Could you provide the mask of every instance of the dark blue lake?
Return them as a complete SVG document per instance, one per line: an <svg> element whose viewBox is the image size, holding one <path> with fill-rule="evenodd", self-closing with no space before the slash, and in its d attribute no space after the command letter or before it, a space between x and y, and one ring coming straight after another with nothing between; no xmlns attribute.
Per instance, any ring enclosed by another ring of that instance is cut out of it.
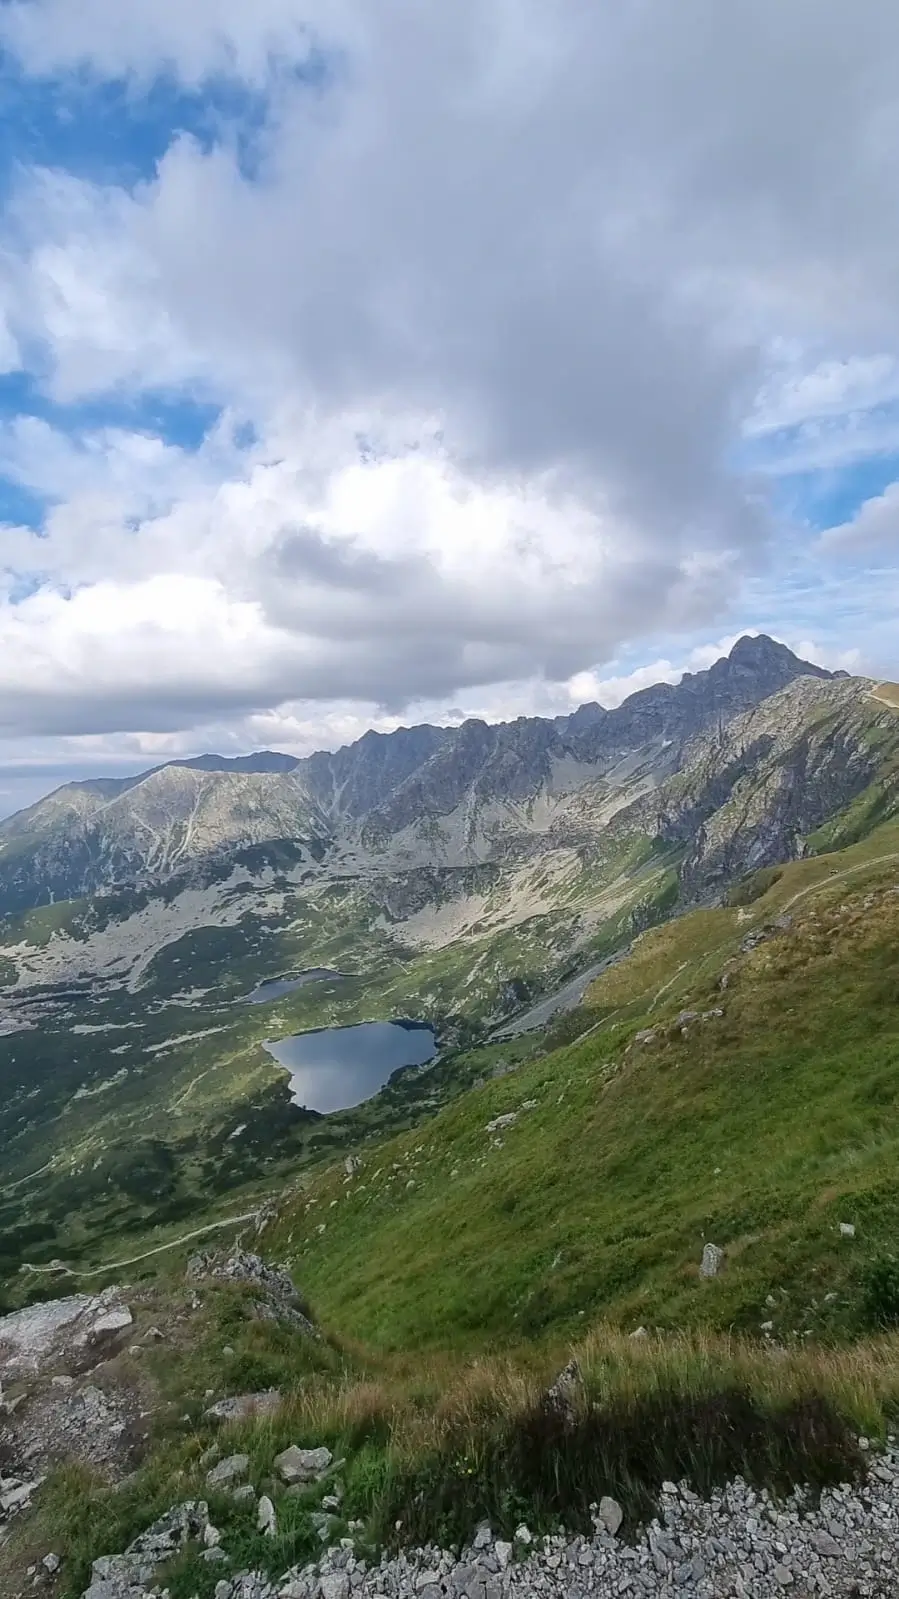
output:
<svg viewBox="0 0 899 1599"><path fill-rule="evenodd" d="M266 1042L265 1048L291 1075L291 1098L300 1107L325 1113L353 1107L374 1096L398 1068L425 1064L437 1053L434 1031L424 1023L405 1022L371 1022L346 1027L321 1029Z"/></svg>
<svg viewBox="0 0 899 1599"><path fill-rule="evenodd" d="M267 1003L283 995L315 982L327 979L341 979L345 974L329 968L312 968L291 976L263 980L246 998L246 1002L254 1004Z"/></svg>

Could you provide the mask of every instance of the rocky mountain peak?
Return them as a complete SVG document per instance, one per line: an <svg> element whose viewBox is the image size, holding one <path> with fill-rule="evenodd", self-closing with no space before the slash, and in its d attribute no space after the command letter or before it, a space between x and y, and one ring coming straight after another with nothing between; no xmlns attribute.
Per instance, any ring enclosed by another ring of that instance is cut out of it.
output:
<svg viewBox="0 0 899 1599"><path fill-rule="evenodd" d="M635 765L656 783L686 760L697 739L726 725L796 682L834 675L799 658L783 644L761 635L743 637L709 669L638 691L612 711L591 703L562 718L523 717L496 725L475 717L449 728L423 724L384 734L372 731L340 750L299 758L265 750L242 758L205 755L181 760L131 778L68 785L0 826L0 907L15 908L92 893L111 883L139 881L143 874L177 870L204 857L278 841L315 845L320 857L358 833L363 848L381 853L400 834L420 829L422 839L436 838L434 825L455 816L435 847L440 855L490 852L497 818L551 794L554 805L560 793Z"/></svg>
<svg viewBox="0 0 899 1599"><path fill-rule="evenodd" d="M831 678L833 674L826 669L802 659L785 645L765 634L753 635L744 635L736 641L727 657L715 664L718 669L727 663L732 668L760 673L778 672L784 675L787 682L797 675Z"/></svg>

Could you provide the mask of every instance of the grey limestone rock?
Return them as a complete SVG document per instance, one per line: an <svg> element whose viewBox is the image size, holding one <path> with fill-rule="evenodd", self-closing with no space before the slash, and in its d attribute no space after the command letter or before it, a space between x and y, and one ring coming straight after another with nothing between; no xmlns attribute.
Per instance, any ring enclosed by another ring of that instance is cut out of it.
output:
<svg viewBox="0 0 899 1599"><path fill-rule="evenodd" d="M225 1458L207 1472L206 1481L208 1488L220 1488L236 1482L247 1474L249 1467L249 1457L244 1454L236 1454Z"/></svg>
<svg viewBox="0 0 899 1599"><path fill-rule="evenodd" d="M290 1484L314 1482L322 1478L332 1463L333 1457L331 1451L323 1446L307 1449L292 1445L275 1458L274 1467L284 1482Z"/></svg>
<svg viewBox="0 0 899 1599"><path fill-rule="evenodd" d="M700 1277L708 1279L718 1275L724 1262L724 1250L713 1243L706 1243L703 1250L699 1271Z"/></svg>
<svg viewBox="0 0 899 1599"><path fill-rule="evenodd" d="M208 1408L205 1413L209 1418L226 1422L253 1419L262 1419L275 1415L282 1403L282 1395L277 1389L263 1392L233 1396L222 1399Z"/></svg>

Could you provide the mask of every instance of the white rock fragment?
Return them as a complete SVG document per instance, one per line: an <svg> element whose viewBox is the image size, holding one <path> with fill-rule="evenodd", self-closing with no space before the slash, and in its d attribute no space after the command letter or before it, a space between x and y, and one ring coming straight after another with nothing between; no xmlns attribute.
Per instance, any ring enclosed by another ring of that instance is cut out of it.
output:
<svg viewBox="0 0 899 1599"><path fill-rule="evenodd" d="M608 1534L614 1538L617 1534L623 1521L623 1510L619 1503L613 1498L609 1496L603 1496L600 1501L599 1510L599 1519Z"/></svg>
<svg viewBox="0 0 899 1599"><path fill-rule="evenodd" d="M259 1501L257 1509L257 1528L259 1532L271 1537L276 1536L277 1530L276 1514L272 1500L267 1496L262 1496Z"/></svg>
<svg viewBox="0 0 899 1599"><path fill-rule="evenodd" d="M706 1243L703 1249L702 1257L699 1269L699 1274L701 1278L707 1279L717 1277L722 1267L724 1259L724 1250L713 1243Z"/></svg>
<svg viewBox="0 0 899 1599"><path fill-rule="evenodd" d="M249 1457L245 1454L235 1454L224 1459L207 1472L206 1480L207 1486L213 1489L223 1487L237 1482L242 1478L246 1476L249 1468Z"/></svg>

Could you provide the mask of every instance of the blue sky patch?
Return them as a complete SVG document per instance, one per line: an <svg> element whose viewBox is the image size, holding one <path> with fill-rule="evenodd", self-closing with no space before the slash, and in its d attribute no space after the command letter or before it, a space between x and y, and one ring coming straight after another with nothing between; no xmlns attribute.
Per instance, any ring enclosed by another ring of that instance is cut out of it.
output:
<svg viewBox="0 0 899 1599"><path fill-rule="evenodd" d="M125 78L101 81L86 71L66 73L63 77L29 77L9 55L0 51L0 204L5 198L22 166L59 168L82 179L129 188L153 176L160 161L179 134L192 136L206 152L222 142L235 150L243 176L253 179L259 168L261 141L273 106L270 94L235 77L219 74L204 81L201 89L187 89L172 74L163 74L144 85ZM337 62L323 53L313 50L305 63L279 69L272 81L289 77L320 93L333 83Z"/></svg>
<svg viewBox="0 0 899 1599"><path fill-rule="evenodd" d="M774 504L781 511L817 530L840 526L852 520L864 503L883 494L890 484L899 479L899 452L861 459L842 469L818 470L787 475L772 483Z"/></svg>
<svg viewBox="0 0 899 1599"><path fill-rule="evenodd" d="M60 404L49 399L35 379L25 372L0 375L0 417L22 416L37 417L63 433L78 434L106 428L152 433L170 444L189 450L196 450L223 413L220 406L188 394L144 390L136 393L107 395L72 404Z"/></svg>
<svg viewBox="0 0 899 1599"><path fill-rule="evenodd" d="M2 540L2 525L27 527L37 530L42 526L47 506L47 500L5 475L0 475L0 540ZM3 564L3 551L0 547L0 568Z"/></svg>

